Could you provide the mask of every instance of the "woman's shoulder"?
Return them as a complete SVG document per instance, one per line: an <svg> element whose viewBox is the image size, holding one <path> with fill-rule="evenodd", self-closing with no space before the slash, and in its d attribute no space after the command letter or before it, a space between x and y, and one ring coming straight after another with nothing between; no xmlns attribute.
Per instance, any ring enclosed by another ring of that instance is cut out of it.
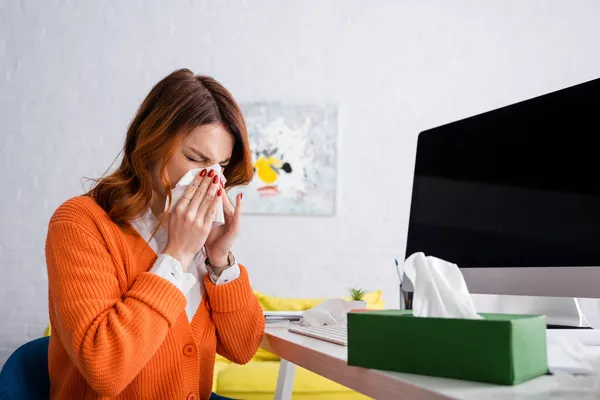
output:
<svg viewBox="0 0 600 400"><path fill-rule="evenodd" d="M70 199L61 204L56 210L50 220L50 224L61 222L71 222L80 225L88 225L86 224L96 225L103 222L110 222L110 219L104 210L99 205L93 197L85 195L81 195Z"/></svg>

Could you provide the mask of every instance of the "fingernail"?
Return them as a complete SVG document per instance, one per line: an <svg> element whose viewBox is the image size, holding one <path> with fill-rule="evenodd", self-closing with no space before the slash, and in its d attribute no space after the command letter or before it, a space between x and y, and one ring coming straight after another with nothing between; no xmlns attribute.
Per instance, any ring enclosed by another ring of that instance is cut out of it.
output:
<svg viewBox="0 0 600 400"><path fill-rule="evenodd" d="M217 193L217 196L221 196L222 194L222 189L220 188Z"/></svg>
<svg viewBox="0 0 600 400"><path fill-rule="evenodd" d="M206 170L205 169L201 171L200 176L203 177L206 175Z"/></svg>
<svg viewBox="0 0 600 400"><path fill-rule="evenodd" d="M240 200L243 199L243 193L240 193Z"/></svg>
<svg viewBox="0 0 600 400"><path fill-rule="evenodd" d="M216 176L213 178L213 182L214 184L218 183L219 179L218 176ZM211 176L209 173L209 177Z"/></svg>
<svg viewBox="0 0 600 400"><path fill-rule="evenodd" d="M208 177L213 177L214 175L214 170L210 170L208 174Z"/></svg>

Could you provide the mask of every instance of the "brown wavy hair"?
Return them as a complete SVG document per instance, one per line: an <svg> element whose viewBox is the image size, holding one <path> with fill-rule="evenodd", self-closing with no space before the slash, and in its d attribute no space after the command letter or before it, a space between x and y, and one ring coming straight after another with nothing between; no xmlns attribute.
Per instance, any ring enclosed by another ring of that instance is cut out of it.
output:
<svg viewBox="0 0 600 400"><path fill-rule="evenodd" d="M230 133L234 136L235 142L230 162L224 172L227 181L226 188L248 184L254 176L245 122L241 110L229 91L211 77L198 75L187 69L180 69L167 76L155 85L140 106L128 129L121 164L115 171L97 180L95 185L87 194L95 199L115 223L121 226L125 226L149 207L153 196L154 179L152 169L160 162L160 180L170 204L172 197L172 193L166 166L179 145L192 130L201 125L220 123Z"/></svg>

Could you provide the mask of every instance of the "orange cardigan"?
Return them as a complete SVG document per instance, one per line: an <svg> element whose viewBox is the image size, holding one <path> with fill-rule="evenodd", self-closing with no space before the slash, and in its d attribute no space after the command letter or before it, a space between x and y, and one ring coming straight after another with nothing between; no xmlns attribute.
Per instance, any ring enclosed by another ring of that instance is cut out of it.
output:
<svg viewBox="0 0 600 400"><path fill-rule="evenodd" d="M211 393L215 353L220 354L236 363L246 363L252 358L258 348L264 329L264 320L261 308L251 289L247 272L242 266L240 278L218 287L205 277L206 293L190 325L185 312L186 298L178 289L166 280L149 272L157 256L139 235L119 229L92 198L83 196L71 199L58 208L50 221L46 245L46 256L49 284L49 313L53 330L49 347L49 368L52 399L208 399Z"/></svg>

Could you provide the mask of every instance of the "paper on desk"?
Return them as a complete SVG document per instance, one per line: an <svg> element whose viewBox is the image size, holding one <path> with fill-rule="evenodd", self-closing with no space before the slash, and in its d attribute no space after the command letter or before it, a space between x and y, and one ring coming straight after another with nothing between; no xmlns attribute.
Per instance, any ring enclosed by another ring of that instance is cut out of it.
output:
<svg viewBox="0 0 600 400"><path fill-rule="evenodd" d="M600 399L600 388L598 379L596 376L584 375L572 375L561 371L553 372L554 380L554 384L552 388L542 393L537 397L535 397L536 400L549 399L562 399L569 400L573 399L582 400L596 400Z"/></svg>
<svg viewBox="0 0 600 400"><path fill-rule="evenodd" d="M600 347L596 346L587 346L582 342L579 330L569 330L553 329L547 330L548 364L551 372L561 371L573 374L600 375Z"/></svg>
<svg viewBox="0 0 600 400"><path fill-rule="evenodd" d="M482 317L478 315L463 277L457 265L419 252L413 254L405 261L404 272L411 281L414 287L413 304L413 315L419 317L458 318L469 319L481 319Z"/></svg>
<svg viewBox="0 0 600 400"><path fill-rule="evenodd" d="M326 300L322 303L304 312L300 321L301 325L313 326L336 325L347 325L347 314L353 308L351 303L342 299L336 298Z"/></svg>
<svg viewBox="0 0 600 400"><path fill-rule="evenodd" d="M562 395L571 395L563 398L589 398L600 399L600 347L584 345L586 334L598 334L594 331L553 329L547 330L548 364L551 373L555 376Z"/></svg>
<svg viewBox="0 0 600 400"><path fill-rule="evenodd" d="M219 164L215 164L209 167L190 170L180 179L172 190L172 206L176 205L183 195L186 188L192 183L194 179L201 171L205 169L208 171L213 170L217 176L221 179L223 186L226 184L226 179L222 172L222 168ZM222 199L217 199L218 203L213 222L213 227L224 224L224 214L223 210ZM169 210L168 198L165 205L165 211Z"/></svg>

